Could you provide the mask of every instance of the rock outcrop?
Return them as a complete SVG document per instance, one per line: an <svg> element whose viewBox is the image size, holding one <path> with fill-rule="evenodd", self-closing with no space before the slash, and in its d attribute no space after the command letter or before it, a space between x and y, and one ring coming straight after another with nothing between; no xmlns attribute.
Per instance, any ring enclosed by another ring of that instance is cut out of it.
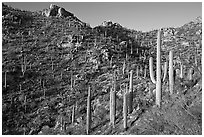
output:
<svg viewBox="0 0 204 137"><path fill-rule="evenodd" d="M63 8L53 4L51 4L49 9L45 9L42 13L44 15L48 17L52 16L63 17L69 17L69 16L73 17L74 15L74 14L67 11Z"/></svg>

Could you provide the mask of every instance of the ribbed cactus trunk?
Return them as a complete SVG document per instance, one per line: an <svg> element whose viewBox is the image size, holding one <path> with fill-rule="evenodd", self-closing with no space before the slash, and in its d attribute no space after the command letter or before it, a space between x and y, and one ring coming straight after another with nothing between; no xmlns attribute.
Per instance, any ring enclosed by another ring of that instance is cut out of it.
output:
<svg viewBox="0 0 204 137"><path fill-rule="evenodd" d="M5 74L4 81L5 79L4 88L8 87L7 86L7 71L5 71Z"/></svg>
<svg viewBox="0 0 204 137"><path fill-rule="evenodd" d="M91 89L89 85L88 91L87 104L87 113L86 126L86 130L87 136L90 132L91 124Z"/></svg>
<svg viewBox="0 0 204 137"><path fill-rule="evenodd" d="M111 87L110 89L110 105L109 103L110 111L110 126L112 123L112 117L113 113L112 110L113 112L112 106L113 108L112 103L112 99L113 101L112 96L113 92L112 94L113 91Z"/></svg>
<svg viewBox="0 0 204 137"><path fill-rule="evenodd" d="M165 62L163 68L163 70L164 72L162 81L164 82L166 78L167 74L168 62Z"/></svg>
<svg viewBox="0 0 204 137"><path fill-rule="evenodd" d="M133 70L131 70L130 73L130 77L129 90L129 114L132 113L133 109Z"/></svg>
<svg viewBox="0 0 204 137"><path fill-rule="evenodd" d="M113 86L112 99L112 104L113 108L112 106L113 111L111 112L113 112L112 117L112 124L115 129L115 125L116 113L116 69L114 72L114 79L113 83L114 81Z"/></svg>
<svg viewBox="0 0 204 137"><path fill-rule="evenodd" d="M189 71L188 75L188 79L191 80L193 79L193 68L190 68Z"/></svg>
<svg viewBox="0 0 204 137"><path fill-rule="evenodd" d="M123 126L126 131L127 128L127 94L128 90L128 86L126 83L126 89L123 94Z"/></svg>
<svg viewBox="0 0 204 137"><path fill-rule="evenodd" d="M180 78L183 79L184 77L184 70L183 65L184 64L180 63Z"/></svg>
<svg viewBox="0 0 204 137"><path fill-rule="evenodd" d="M75 106L73 104L72 113L72 117L71 122L73 126L75 119Z"/></svg>
<svg viewBox="0 0 204 137"><path fill-rule="evenodd" d="M169 54L169 86L170 94L173 94L174 86L174 80L173 75L174 77L173 63L173 51L170 51Z"/></svg>
<svg viewBox="0 0 204 137"><path fill-rule="evenodd" d="M156 70L157 74L155 75L157 75L156 78L157 79L156 84L156 104L159 108L160 107L161 101L161 30L158 30L157 41L157 61L156 65L157 69Z"/></svg>

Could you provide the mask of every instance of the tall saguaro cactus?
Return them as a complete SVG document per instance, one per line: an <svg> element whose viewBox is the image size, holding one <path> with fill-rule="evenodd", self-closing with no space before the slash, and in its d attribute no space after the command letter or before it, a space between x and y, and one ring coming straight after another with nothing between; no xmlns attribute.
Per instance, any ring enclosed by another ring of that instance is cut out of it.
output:
<svg viewBox="0 0 204 137"><path fill-rule="evenodd" d="M173 51L170 51L169 54L169 86L170 94L173 94L174 81L173 74L174 73L173 70Z"/></svg>
<svg viewBox="0 0 204 137"><path fill-rule="evenodd" d="M157 62L156 66L157 68L156 73L157 71L157 75L156 80L157 78L156 87L156 106L157 104L160 108L161 98L161 30L158 31L157 42Z"/></svg>
<svg viewBox="0 0 204 137"><path fill-rule="evenodd" d="M157 41L157 56L156 71L156 81L154 77L153 66L153 59L154 58L150 57L149 61L150 77L153 83L156 84L156 104L159 108L161 104L161 85L162 81L161 76L161 30L158 30ZM163 82L165 80L166 76L166 70L164 70ZM167 69L167 67L164 67L164 69Z"/></svg>
<svg viewBox="0 0 204 137"><path fill-rule="evenodd" d="M126 89L123 94L123 126L126 131L127 128L127 94L128 90L128 86L126 83Z"/></svg>
<svg viewBox="0 0 204 137"><path fill-rule="evenodd" d="M113 84L113 85L111 89L110 90L110 124L114 127L115 127L115 123L116 111L116 71L114 71L114 75L113 79L114 77Z"/></svg>
<svg viewBox="0 0 204 137"><path fill-rule="evenodd" d="M87 104L87 113L86 126L86 133L89 134L90 133L91 121L91 89L89 85L88 91Z"/></svg>
<svg viewBox="0 0 204 137"><path fill-rule="evenodd" d="M129 90L129 114L132 113L133 109L133 70L131 70L130 73L130 77Z"/></svg>

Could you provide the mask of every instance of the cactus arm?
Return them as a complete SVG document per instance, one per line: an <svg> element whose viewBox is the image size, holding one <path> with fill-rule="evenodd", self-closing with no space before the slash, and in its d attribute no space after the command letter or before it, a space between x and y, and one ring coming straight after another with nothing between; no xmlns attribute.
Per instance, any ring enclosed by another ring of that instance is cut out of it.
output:
<svg viewBox="0 0 204 137"><path fill-rule="evenodd" d="M155 84L156 84L156 81L154 77L153 66L153 58L151 56L149 60L149 65L150 77L151 81Z"/></svg>
<svg viewBox="0 0 204 137"><path fill-rule="evenodd" d="M168 63L166 61L164 64L164 73L162 81L164 82L166 78L167 74Z"/></svg>

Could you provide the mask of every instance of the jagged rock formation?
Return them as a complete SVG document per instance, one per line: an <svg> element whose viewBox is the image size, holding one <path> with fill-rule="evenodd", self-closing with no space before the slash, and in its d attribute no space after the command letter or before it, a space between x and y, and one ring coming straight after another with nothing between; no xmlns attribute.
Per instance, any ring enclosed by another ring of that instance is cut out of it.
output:
<svg viewBox="0 0 204 137"><path fill-rule="evenodd" d="M65 17L69 17L69 16L73 17L75 15L72 13L67 11L63 8L53 4L51 4L49 9L45 9L42 13L44 15L48 17L52 16Z"/></svg>

